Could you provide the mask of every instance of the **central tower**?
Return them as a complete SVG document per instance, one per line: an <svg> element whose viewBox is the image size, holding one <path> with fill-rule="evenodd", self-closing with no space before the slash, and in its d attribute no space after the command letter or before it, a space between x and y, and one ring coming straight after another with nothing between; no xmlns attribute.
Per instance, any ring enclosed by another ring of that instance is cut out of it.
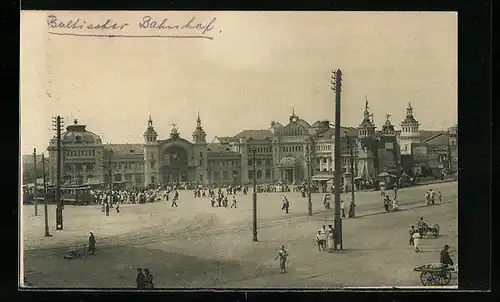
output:
<svg viewBox="0 0 500 302"><path fill-rule="evenodd" d="M204 184L208 184L208 177L207 170L208 166L207 153L206 132L202 129L202 124L199 111L196 122L196 127L192 134L193 140L194 161L196 165L195 174L197 184L198 183Z"/></svg>

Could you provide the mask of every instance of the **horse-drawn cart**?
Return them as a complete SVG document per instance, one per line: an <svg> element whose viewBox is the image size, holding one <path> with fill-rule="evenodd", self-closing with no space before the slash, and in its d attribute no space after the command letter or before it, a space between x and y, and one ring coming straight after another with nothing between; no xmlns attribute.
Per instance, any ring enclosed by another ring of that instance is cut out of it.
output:
<svg viewBox="0 0 500 302"><path fill-rule="evenodd" d="M448 285L451 280L452 273L457 273L456 269L447 265L439 263L432 263L434 264L429 264L421 266L414 268L414 271L421 272L420 278L422 285L427 286L441 286Z"/></svg>

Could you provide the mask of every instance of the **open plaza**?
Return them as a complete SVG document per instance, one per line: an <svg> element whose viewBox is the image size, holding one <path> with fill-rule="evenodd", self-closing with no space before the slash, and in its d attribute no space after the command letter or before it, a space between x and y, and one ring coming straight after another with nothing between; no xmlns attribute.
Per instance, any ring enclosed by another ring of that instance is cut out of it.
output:
<svg viewBox="0 0 500 302"><path fill-rule="evenodd" d="M98 206L64 206L64 230L55 232L55 206L49 204L49 221L51 237L44 237L44 215L39 206L40 216L34 216L34 205L23 205L22 217L23 268L28 281L36 287L99 288L135 288L136 268L149 268L154 276L156 288L226 288L255 287L259 288L294 287L323 288L330 287L421 286L420 275L414 268L425 264L440 262L440 252L445 244L449 245L453 261L458 264L458 183L453 181L399 189L398 196L400 211L387 213L384 209L380 192L368 191L356 192L356 218L343 218L343 249L335 252L318 251L314 237L321 226L333 224L334 209L326 210L322 207L324 194L312 193L313 215L308 215L308 202L299 192L277 193L258 193L258 242L252 242L252 195L237 194L238 208L211 208L209 198L194 198L192 191L179 190L179 208L173 208L170 201L162 200L154 203L121 205L119 214L112 208L109 216L104 215ZM429 225L440 224L439 236L426 236L420 240L420 250L418 254L409 243L408 228L422 216ZM64 259L70 249L82 247L87 244L90 230L96 237L96 254L73 260ZM289 252L287 274L280 274L279 263L275 258L282 244ZM431 188L442 193L442 202L426 207L424 200L425 193ZM284 195L290 200L290 212L286 215L279 204ZM458 276L454 273L449 286L456 286ZM351 195L343 193L341 198L348 204Z"/></svg>

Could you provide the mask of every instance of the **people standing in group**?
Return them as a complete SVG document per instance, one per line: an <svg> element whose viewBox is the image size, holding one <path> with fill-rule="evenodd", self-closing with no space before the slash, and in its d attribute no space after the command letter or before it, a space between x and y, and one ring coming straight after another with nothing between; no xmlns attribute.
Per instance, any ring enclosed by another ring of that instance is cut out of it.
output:
<svg viewBox="0 0 500 302"><path fill-rule="evenodd" d="M216 201L214 197L212 197L214 196L210 197L210 202L212 207L215 207L216 205Z"/></svg>
<svg viewBox="0 0 500 302"><path fill-rule="evenodd" d="M139 289L145 289L146 287L146 278L141 268L137 268L136 285L138 290Z"/></svg>
<svg viewBox="0 0 500 302"><path fill-rule="evenodd" d="M284 245L282 245L280 250L279 250L278 254L275 258L275 260L279 258L280 264L280 274L286 273L286 263L288 255L288 251L285 249Z"/></svg>
<svg viewBox="0 0 500 302"><path fill-rule="evenodd" d="M422 216L417 222L416 225L417 227L417 231L421 234L423 234L424 230L425 226L426 228L426 223L424 221Z"/></svg>
<svg viewBox="0 0 500 302"><path fill-rule="evenodd" d="M430 189L430 201L433 206L435 203L435 191L432 189Z"/></svg>

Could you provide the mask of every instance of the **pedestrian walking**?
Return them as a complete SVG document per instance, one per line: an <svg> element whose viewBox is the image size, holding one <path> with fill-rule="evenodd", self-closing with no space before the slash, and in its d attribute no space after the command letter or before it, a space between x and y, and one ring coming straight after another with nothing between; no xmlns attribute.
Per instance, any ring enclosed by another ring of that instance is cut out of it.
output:
<svg viewBox="0 0 500 302"><path fill-rule="evenodd" d="M92 231L90 232L89 241L89 252L91 255L95 255L95 248L96 240L94 235Z"/></svg>
<svg viewBox="0 0 500 302"><path fill-rule="evenodd" d="M119 208L120 207L120 203L118 202L117 201L116 208L116 212L119 213L120 213Z"/></svg>
<svg viewBox="0 0 500 302"><path fill-rule="evenodd" d="M231 207L231 208L235 207L233 208L237 208L237 201L235 195L233 195L233 197Z"/></svg>
<svg viewBox="0 0 500 302"><path fill-rule="evenodd" d="M413 235L416 231L413 225L411 225L409 231L408 231L410 236L409 243L411 245L415 244L414 243Z"/></svg>
<svg viewBox="0 0 500 302"><path fill-rule="evenodd" d="M435 203L435 191L432 189L430 189L430 200L432 205L436 204Z"/></svg>
<svg viewBox="0 0 500 302"><path fill-rule="evenodd" d="M416 252L420 252L419 245L419 241L421 237L418 231L417 231L412 235L415 251Z"/></svg>
<svg viewBox="0 0 500 302"><path fill-rule="evenodd" d="M146 281L145 276L141 268L137 268L136 284L137 288L138 289L145 289L146 285Z"/></svg>
<svg viewBox="0 0 500 302"><path fill-rule="evenodd" d="M440 190L438 193L439 202L442 203L442 193Z"/></svg>
<svg viewBox="0 0 500 302"><path fill-rule="evenodd" d="M322 237L321 232L319 229L316 236L317 248L318 246L318 251L320 251L324 250L323 248L322 241Z"/></svg>
<svg viewBox="0 0 500 302"><path fill-rule="evenodd" d="M110 207L109 203L106 203L105 212L106 212L106 216L109 216Z"/></svg>
<svg viewBox="0 0 500 302"><path fill-rule="evenodd" d="M284 196L282 203L282 210L285 210L285 213L288 214L289 212L290 203L289 202L287 198L285 197Z"/></svg>
<svg viewBox="0 0 500 302"><path fill-rule="evenodd" d="M286 273L286 263L288 255L288 250L287 252L284 246L285 245L282 245L280 250L279 250L278 254L275 258L275 260L279 258L280 262L280 274Z"/></svg>
<svg viewBox="0 0 500 302"><path fill-rule="evenodd" d="M145 288L148 289L154 289L154 281L153 276L148 268L146 268L144 269L145 277Z"/></svg>
<svg viewBox="0 0 500 302"><path fill-rule="evenodd" d="M178 207L177 201L178 199L178 195L176 191L176 195L175 193L172 199L172 202L171 207Z"/></svg>
<svg viewBox="0 0 500 302"><path fill-rule="evenodd" d="M344 206L344 202L345 201L341 200L340 204L342 215L341 217L344 218L346 217L345 212Z"/></svg>

